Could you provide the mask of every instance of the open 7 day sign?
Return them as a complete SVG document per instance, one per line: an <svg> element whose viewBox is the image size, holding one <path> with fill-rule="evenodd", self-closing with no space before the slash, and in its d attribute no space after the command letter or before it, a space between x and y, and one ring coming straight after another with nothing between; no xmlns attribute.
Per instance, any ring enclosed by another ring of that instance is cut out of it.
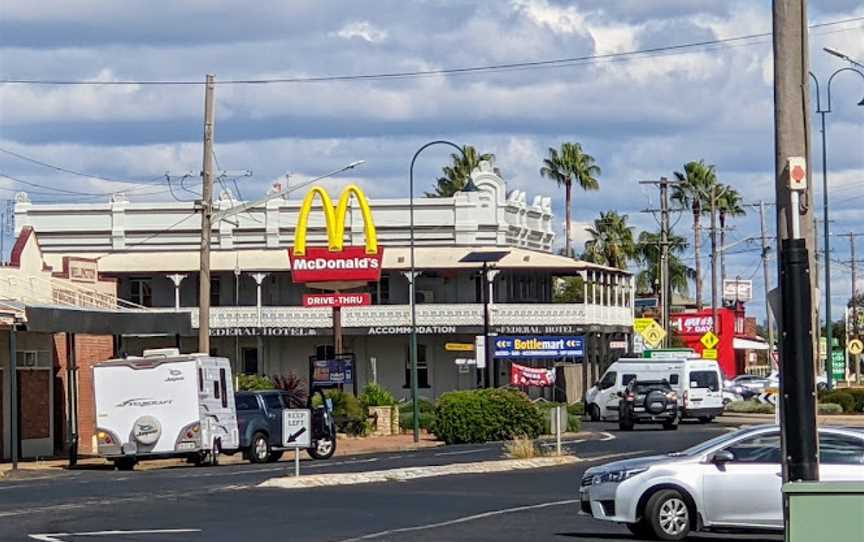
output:
<svg viewBox="0 0 864 542"><path fill-rule="evenodd" d="M564 357L584 357L584 338L580 336L499 336L494 338L494 354L496 358L541 358Z"/></svg>

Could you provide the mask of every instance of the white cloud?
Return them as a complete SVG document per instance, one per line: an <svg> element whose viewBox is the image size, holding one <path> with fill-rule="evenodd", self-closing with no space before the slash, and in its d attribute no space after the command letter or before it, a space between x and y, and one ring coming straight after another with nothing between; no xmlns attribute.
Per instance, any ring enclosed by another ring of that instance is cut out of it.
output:
<svg viewBox="0 0 864 542"><path fill-rule="evenodd" d="M359 38L370 43L378 43L384 41L389 34L384 30L377 28L367 21L355 21L347 24L340 29L335 35L344 39Z"/></svg>

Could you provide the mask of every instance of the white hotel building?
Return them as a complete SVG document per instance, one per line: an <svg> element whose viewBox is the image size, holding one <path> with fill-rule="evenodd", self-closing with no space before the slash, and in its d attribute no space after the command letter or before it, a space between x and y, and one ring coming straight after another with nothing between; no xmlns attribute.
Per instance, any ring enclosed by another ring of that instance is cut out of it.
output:
<svg viewBox="0 0 864 542"><path fill-rule="evenodd" d="M476 386L475 368L455 363L467 353L445 351L445 342L472 342L484 327L479 265L459 262L469 252L491 250L509 253L488 272L494 291L490 307L491 331L503 335L585 335L586 355L594 371L620 353L632 334L634 282L629 273L552 254L554 235L550 198L509 191L487 162L471 174L476 191L458 193L452 198L416 198L415 224L419 342L419 382L423 396L434 397L451 390ZM302 296L310 289L292 282L287 251L293 242L301 200L276 199L214 226L212 242L211 347L214 353L231 359L236 371L273 375L292 371L306 379L311 356L332 356L332 309L302 307ZM141 306L191 312L193 332L197 332L197 272L199 267L200 219L191 202L131 203L119 196L104 204L31 204L25 194L19 194L15 212L16 231L32 226L47 263L60 269L64 256L94 261L100 277L117 279L118 296ZM398 397L406 397L410 314L406 273L409 269L409 199L369 199L380 245L385 247L381 282L368 286L373 305L342 308L344 350L356 354L356 376L361 388L374 376ZM556 277L582 276L584 284L582 303L552 303ZM122 336L120 349L138 355L143 348L175 346L177 336ZM346 218L346 243L364 245L363 219L355 204ZM327 244L321 211L313 211L309 225L309 244ZM178 338L183 351L194 351L198 340L192 335ZM239 204L224 193L215 204L221 210ZM508 382L509 363L498 363L500 383ZM550 366L555 359L535 363Z"/></svg>

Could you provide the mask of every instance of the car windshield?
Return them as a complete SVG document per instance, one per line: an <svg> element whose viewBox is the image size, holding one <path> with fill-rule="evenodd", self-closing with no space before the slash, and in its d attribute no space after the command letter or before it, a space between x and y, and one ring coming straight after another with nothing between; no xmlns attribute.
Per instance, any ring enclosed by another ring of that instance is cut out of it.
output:
<svg viewBox="0 0 864 542"><path fill-rule="evenodd" d="M746 430L744 431L737 431L719 436L679 452L674 452L667 455L675 457L692 457L700 455L717 446L740 437L745 434L750 432L752 430Z"/></svg>

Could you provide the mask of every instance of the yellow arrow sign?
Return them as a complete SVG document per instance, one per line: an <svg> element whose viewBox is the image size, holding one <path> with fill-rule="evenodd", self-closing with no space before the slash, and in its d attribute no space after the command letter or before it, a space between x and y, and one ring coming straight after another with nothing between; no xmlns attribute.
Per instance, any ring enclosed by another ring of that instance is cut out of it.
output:
<svg viewBox="0 0 864 542"><path fill-rule="evenodd" d="M706 349L714 349L719 342L719 338L710 330L701 337L700 341Z"/></svg>
<svg viewBox="0 0 864 542"><path fill-rule="evenodd" d="M655 321L652 319L650 324L641 331L640 334L644 339L646 344L651 347L654 348L658 347L662 342L666 335L666 331Z"/></svg>
<svg viewBox="0 0 864 542"><path fill-rule="evenodd" d="M864 342L858 339L854 339L848 343L847 348L849 353L853 355L860 355L864 350Z"/></svg>

